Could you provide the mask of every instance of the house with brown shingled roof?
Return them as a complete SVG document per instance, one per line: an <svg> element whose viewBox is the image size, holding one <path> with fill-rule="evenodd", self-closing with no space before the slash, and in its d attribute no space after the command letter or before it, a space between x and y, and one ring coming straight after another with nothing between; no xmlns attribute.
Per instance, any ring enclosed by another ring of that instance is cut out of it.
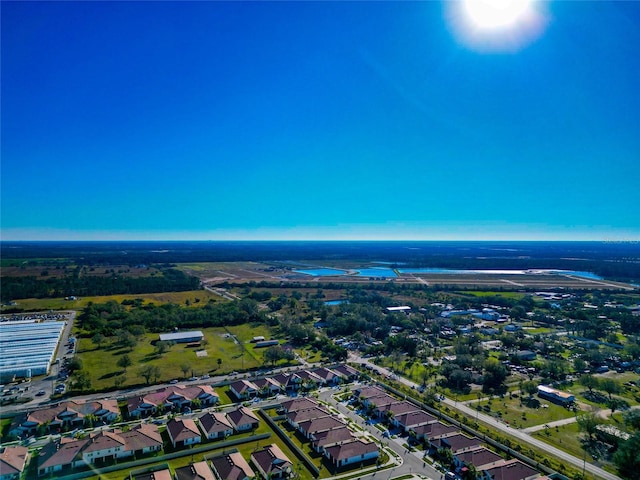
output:
<svg viewBox="0 0 640 480"><path fill-rule="evenodd" d="M67 401L45 408L41 408L28 413L17 415L12 422L9 433L21 437L36 434L39 427L45 427L50 432L58 432L65 428L71 429L84 427L88 417L93 418L96 422L109 423L115 420L120 415L116 400L102 400L89 402L77 401Z"/></svg>
<svg viewBox="0 0 640 480"><path fill-rule="evenodd" d="M418 411L410 412L396 416L391 419L391 423L395 426L400 428L409 434L410 429L425 424L438 422L437 418L419 409Z"/></svg>
<svg viewBox="0 0 640 480"><path fill-rule="evenodd" d="M286 416L287 422L294 428L298 428L299 424L306 421L320 418L330 416L329 412L323 408L319 406L311 408L287 413Z"/></svg>
<svg viewBox="0 0 640 480"><path fill-rule="evenodd" d="M410 402L406 401L401 401L395 400L394 402L387 404L379 405L374 408L374 414L381 418L388 417L390 418L407 413L420 410L420 408Z"/></svg>
<svg viewBox="0 0 640 480"><path fill-rule="evenodd" d="M480 447L467 450L455 454L454 459L457 468L461 470L466 467L473 466L477 470L483 467L495 466L504 462L504 460L501 456L485 447L481 446Z"/></svg>
<svg viewBox="0 0 640 480"><path fill-rule="evenodd" d="M257 385L252 382L245 379L241 379L233 382L229 385L229 389L237 399L241 400L245 400L254 397L258 394L259 388Z"/></svg>
<svg viewBox="0 0 640 480"><path fill-rule="evenodd" d="M319 453L323 453L325 448L344 442L349 441L354 438L355 438L350 430L346 426L315 433L313 441L311 443L313 449Z"/></svg>
<svg viewBox="0 0 640 480"><path fill-rule="evenodd" d="M175 470L175 480L217 480L214 474L206 461L199 461L186 466L177 468Z"/></svg>
<svg viewBox="0 0 640 480"><path fill-rule="evenodd" d="M324 449L324 455L331 463L337 467L341 467L352 464L363 463L373 460L379 456L379 451L377 445L373 442L366 442L355 438L350 441L339 443Z"/></svg>
<svg viewBox="0 0 640 480"><path fill-rule="evenodd" d="M454 426L445 424L441 422L436 422L427 424L415 426L410 428L409 433L414 436L418 440L429 441L434 438L443 436L452 433L459 432L458 428Z"/></svg>
<svg viewBox="0 0 640 480"><path fill-rule="evenodd" d="M219 480L249 480L255 477L255 473L251 468L240 452L234 452L236 453L224 454L210 459L213 468Z"/></svg>
<svg viewBox="0 0 640 480"><path fill-rule="evenodd" d="M332 416L325 416L327 417L318 418L299 423L298 429L305 437L312 441L316 438L315 436L317 433L345 426L344 422Z"/></svg>
<svg viewBox="0 0 640 480"><path fill-rule="evenodd" d="M0 480L18 480L24 472L25 467L29 457L29 451L26 447L20 446L9 446L0 448Z"/></svg>
<svg viewBox="0 0 640 480"><path fill-rule="evenodd" d="M248 407L241 406L233 411L228 413L227 417L231 422L237 432L241 432L246 431L257 429L259 425L259 420L257 416Z"/></svg>
<svg viewBox="0 0 640 480"><path fill-rule="evenodd" d="M174 448L179 448L190 445L196 444L201 442L201 433L193 420L189 419L180 419L172 418L167 424L167 431L171 440L172 444Z"/></svg>
<svg viewBox="0 0 640 480"><path fill-rule="evenodd" d="M288 413L311 408L318 406L318 402L308 397L298 397L293 399L285 401L281 403L281 407L285 413Z"/></svg>
<svg viewBox="0 0 640 480"><path fill-rule="evenodd" d="M144 417L159 412L169 410L175 410L179 411L187 407L192 407L196 401L203 407L212 406L219 402L219 397L213 388L208 385L199 385L189 386L173 385L173 386L127 399L127 410L130 417Z"/></svg>
<svg viewBox="0 0 640 480"><path fill-rule="evenodd" d="M284 454L277 444L274 443L262 449L251 454L251 461L262 477L266 480L274 479L289 478L292 474L292 463L288 457Z"/></svg>
<svg viewBox="0 0 640 480"><path fill-rule="evenodd" d="M39 475L43 475L72 469L82 465L94 464L118 458L125 458L160 451L163 444L158 428L154 425L141 424L126 432L117 429L95 433L84 439L76 439L64 437L48 443L40 451L38 455L38 469Z"/></svg>
<svg viewBox="0 0 640 480"><path fill-rule="evenodd" d="M343 364L331 368L331 370L340 376L346 381L351 381L357 379L361 373L359 371L347 365Z"/></svg>
<svg viewBox="0 0 640 480"><path fill-rule="evenodd" d="M495 466L484 466L478 469L478 478L482 480L531 480L536 478L541 475L538 471L531 467L516 459L512 459L499 464Z"/></svg>
<svg viewBox="0 0 640 480"><path fill-rule="evenodd" d="M234 427L231 422L223 412L209 412L200 416L198 419L200 426L207 439L212 440L224 438L228 436L233 435Z"/></svg>

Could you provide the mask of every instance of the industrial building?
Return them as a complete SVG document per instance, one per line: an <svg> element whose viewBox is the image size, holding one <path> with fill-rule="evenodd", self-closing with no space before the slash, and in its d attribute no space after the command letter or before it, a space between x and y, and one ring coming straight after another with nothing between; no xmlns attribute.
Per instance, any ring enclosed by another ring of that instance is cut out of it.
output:
<svg viewBox="0 0 640 480"><path fill-rule="evenodd" d="M199 342L203 340L204 336L201 331L188 331L184 332L180 332L160 334L159 337L160 341L163 341L179 343L184 343Z"/></svg>
<svg viewBox="0 0 640 480"><path fill-rule="evenodd" d="M29 377L46 374L54 360L55 353L66 322L60 321L32 322L19 321L11 322L0 322L0 377L3 381L10 380L15 377Z"/></svg>

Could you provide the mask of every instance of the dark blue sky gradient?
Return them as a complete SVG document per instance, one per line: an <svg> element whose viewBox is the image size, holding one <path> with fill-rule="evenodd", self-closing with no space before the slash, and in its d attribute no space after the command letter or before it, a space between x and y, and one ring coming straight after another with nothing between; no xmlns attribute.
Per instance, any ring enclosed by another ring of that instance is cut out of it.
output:
<svg viewBox="0 0 640 480"><path fill-rule="evenodd" d="M445 4L437 2L196 2L192 3L152 2L2 2L2 238L7 239L223 239L227 238L598 239L640 239L640 56L640 1L547 2L548 24L539 38L515 53L481 53L457 40L446 20Z"/></svg>

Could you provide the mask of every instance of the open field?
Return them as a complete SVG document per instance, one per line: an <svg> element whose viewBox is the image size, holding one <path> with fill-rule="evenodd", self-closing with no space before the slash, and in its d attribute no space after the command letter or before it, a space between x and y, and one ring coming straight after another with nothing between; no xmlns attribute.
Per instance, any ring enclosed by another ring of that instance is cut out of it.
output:
<svg viewBox="0 0 640 480"><path fill-rule="evenodd" d="M525 289L546 290L559 288L570 289L616 289L635 290L629 284L605 280L597 280L565 275L541 274L523 274L519 275L501 274L454 274L410 273L400 274L395 277L384 278L350 275L322 276L312 276L294 272L293 268L334 268L346 270L364 267L381 266L377 264L366 264L347 261L332 261L314 262L300 261L295 263L275 262L212 262L184 263L178 264L177 268L200 278L203 282L213 284L225 282L242 283L251 281L321 283L337 282L342 283L382 283L390 281L401 283L445 286L452 287L487 289L489 293L494 293L493 289ZM508 293L509 298L518 298L519 293Z"/></svg>
<svg viewBox="0 0 640 480"><path fill-rule="evenodd" d="M157 304L170 303L185 305L189 301L190 306L195 307L205 306L210 300L221 301L226 301L223 297L219 296L212 292L207 290L193 290L191 291L154 293L126 295L92 296L78 298L74 300L65 300L64 298L22 299L17 301L15 305L2 307L2 311L12 308L18 308L27 311L70 310L79 310L85 307L90 303L105 303L109 301L115 301L121 304L123 300L136 300L141 299L144 304L153 303Z"/></svg>
<svg viewBox="0 0 640 480"><path fill-rule="evenodd" d="M140 337L138 344L131 351L106 342L100 349L88 338L79 338L78 356L83 364L83 371L88 372L91 382L91 388L98 390L112 388L120 381L122 387L144 384L145 380L140 373L141 368L148 365L157 366L160 370L158 381L154 383L207 374L218 374L261 367L263 363L261 349L255 349L253 344L243 343L244 349L226 329L222 328L201 328L207 343L200 348L192 348L184 344L173 344L166 353L158 355L152 342L158 341L158 334L146 334ZM269 338L271 337L268 327L247 325L234 327L233 334L241 338L250 338L254 335L262 334ZM132 365L125 370L116 363L126 354L131 359ZM196 350L207 350L207 356L202 357L196 356Z"/></svg>
<svg viewBox="0 0 640 480"><path fill-rule="evenodd" d="M576 414L566 408L547 401L542 401L540 408L532 408L527 405L527 398L523 398L522 404L519 398L512 398L506 396L503 398L495 398L491 401L487 400L471 404L474 409L480 407L482 413L494 416L501 419L506 423L515 428L524 428L538 425L542 425L559 420L572 417ZM548 406L543 408L543 404Z"/></svg>

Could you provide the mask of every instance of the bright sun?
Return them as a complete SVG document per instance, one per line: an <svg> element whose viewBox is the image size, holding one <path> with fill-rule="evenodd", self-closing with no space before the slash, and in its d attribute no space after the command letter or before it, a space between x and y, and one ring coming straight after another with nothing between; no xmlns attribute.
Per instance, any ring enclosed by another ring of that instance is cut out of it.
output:
<svg viewBox="0 0 640 480"><path fill-rule="evenodd" d="M547 0L452 0L444 2L447 22L455 36L463 45L480 52L516 52L523 48L540 36L544 30L549 20L546 6Z"/></svg>
<svg viewBox="0 0 640 480"><path fill-rule="evenodd" d="M521 21L526 19L530 15L532 8L532 0L463 0L464 11L468 18L477 28L490 30L495 29L509 28Z"/></svg>

